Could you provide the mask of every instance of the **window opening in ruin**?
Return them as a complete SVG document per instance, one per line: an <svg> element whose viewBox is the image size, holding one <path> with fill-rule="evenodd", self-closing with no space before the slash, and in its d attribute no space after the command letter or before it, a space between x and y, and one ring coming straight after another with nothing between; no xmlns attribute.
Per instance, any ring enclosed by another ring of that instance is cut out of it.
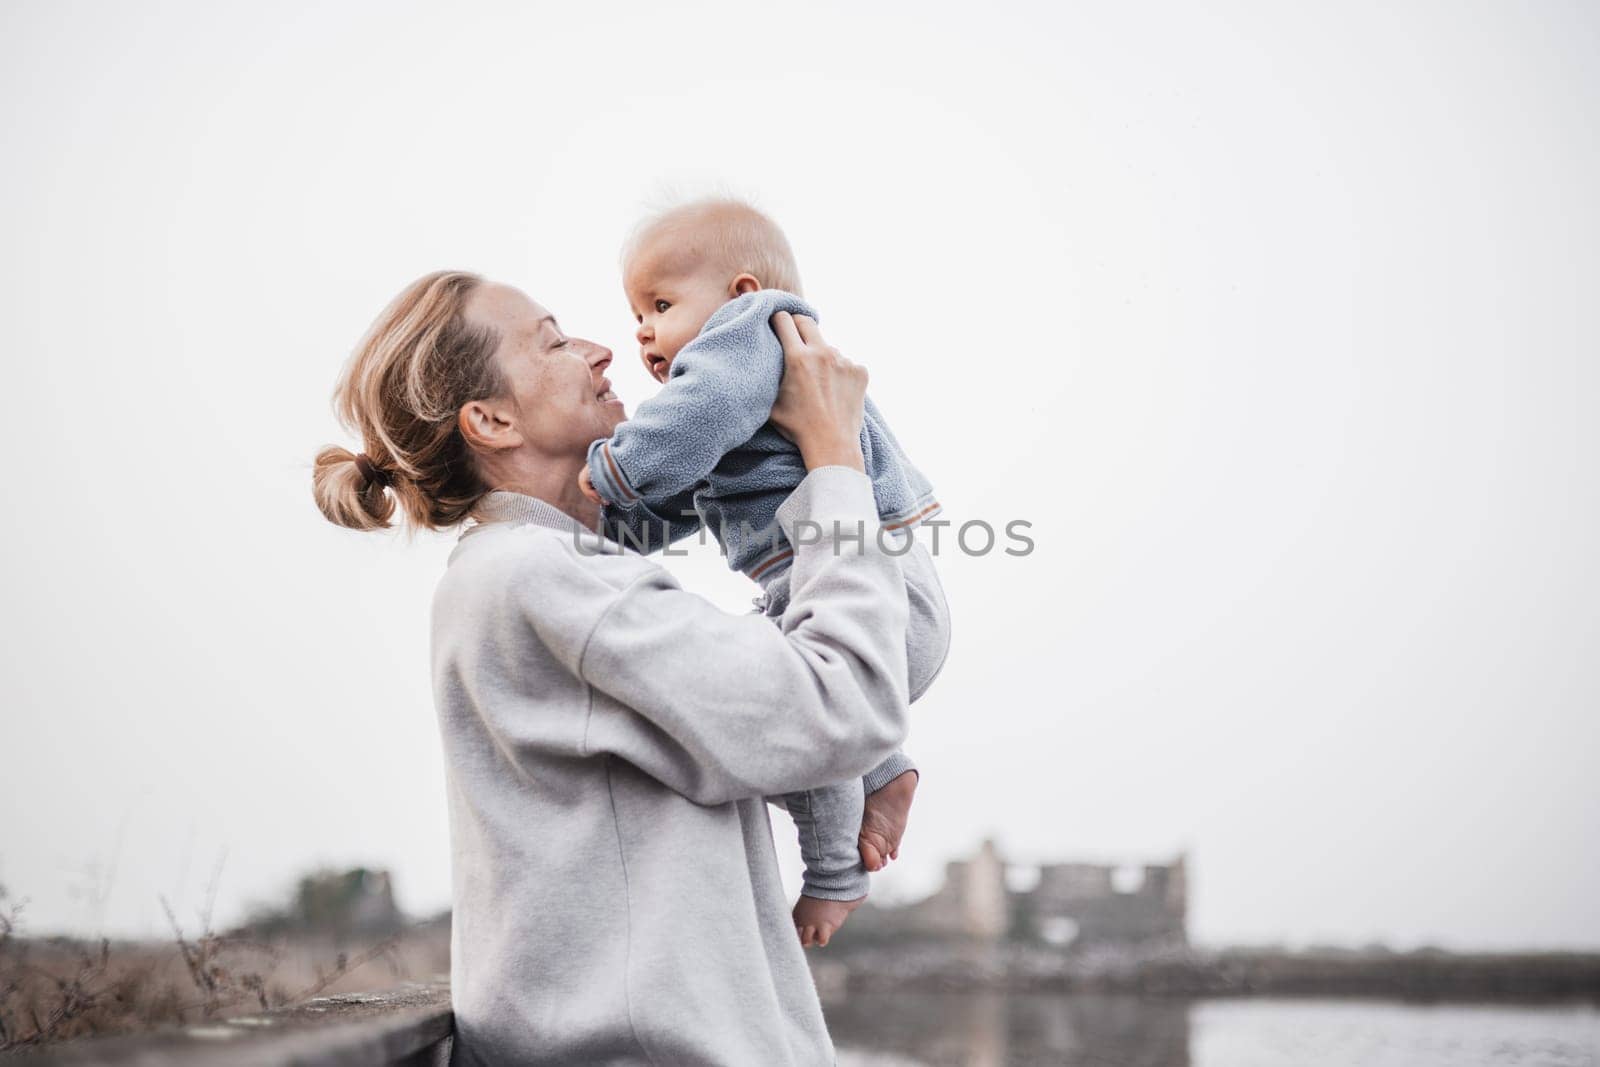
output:
<svg viewBox="0 0 1600 1067"><path fill-rule="evenodd" d="M1026 893L1031 892L1038 887L1042 878L1042 871L1039 865L1015 864L1009 864L1005 872L1005 882L1008 890L1014 893Z"/></svg>
<svg viewBox="0 0 1600 1067"><path fill-rule="evenodd" d="M1079 932L1079 924L1069 917L1057 916L1043 919L1039 927L1040 937L1049 944L1064 947L1076 940Z"/></svg>
<svg viewBox="0 0 1600 1067"><path fill-rule="evenodd" d="M1114 891L1120 894L1135 894L1144 886L1145 873L1142 867L1131 865L1121 865L1112 869L1111 876L1111 883Z"/></svg>

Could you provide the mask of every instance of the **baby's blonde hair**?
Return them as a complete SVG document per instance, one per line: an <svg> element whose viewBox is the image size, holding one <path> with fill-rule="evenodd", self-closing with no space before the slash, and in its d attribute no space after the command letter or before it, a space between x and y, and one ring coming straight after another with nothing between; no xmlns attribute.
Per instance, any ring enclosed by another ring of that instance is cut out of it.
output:
<svg viewBox="0 0 1600 1067"><path fill-rule="evenodd" d="M730 278L744 272L753 275L764 288L781 289L801 296L801 282L794 254L781 228L769 217L745 201L734 197L720 196L692 200L653 213L639 222L623 248L624 269L646 243L664 237L671 239L679 255L708 260L727 270Z"/></svg>

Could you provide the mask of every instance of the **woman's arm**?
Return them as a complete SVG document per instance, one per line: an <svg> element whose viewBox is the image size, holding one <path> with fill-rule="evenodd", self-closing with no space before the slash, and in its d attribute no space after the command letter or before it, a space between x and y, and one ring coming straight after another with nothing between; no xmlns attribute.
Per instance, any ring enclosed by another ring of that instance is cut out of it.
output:
<svg viewBox="0 0 1600 1067"><path fill-rule="evenodd" d="M653 567L613 594L589 630L563 624L547 610L563 591L530 589L529 618L541 639L593 689L580 755L607 753L621 757L697 803L711 803L784 792L859 776L899 746L907 731L905 639L907 604L898 560L878 548L875 504L869 481L857 471L830 466L811 473L780 511L779 521L798 550L792 576L793 598L781 629L759 614L733 615L682 589L665 571ZM575 582L595 581L592 573L570 575Z"/></svg>
<svg viewBox="0 0 1600 1067"><path fill-rule="evenodd" d="M593 689L580 750L623 757L690 799L707 804L786 791L860 775L893 751L906 733L905 629L908 611L899 559L883 551L873 490L864 473L859 440L867 373L824 342L811 319L780 313L771 322L784 350L784 371L771 419L796 442L810 472L776 516L796 552L790 577L791 599L781 630L759 614L730 615L682 589L658 567L611 586L596 607L597 566L638 566L638 560L572 561L559 572L579 584L566 597L531 588L528 616L546 645ZM585 606L563 623L552 602Z"/></svg>

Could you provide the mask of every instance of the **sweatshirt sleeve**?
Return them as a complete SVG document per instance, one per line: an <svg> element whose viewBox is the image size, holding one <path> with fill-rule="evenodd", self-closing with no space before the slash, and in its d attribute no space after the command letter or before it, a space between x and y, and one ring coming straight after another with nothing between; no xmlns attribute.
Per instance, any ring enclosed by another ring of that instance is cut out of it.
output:
<svg viewBox="0 0 1600 1067"><path fill-rule="evenodd" d="M609 504L631 507L642 499L663 500L689 489L708 476L725 454L750 439L768 419L782 378L782 346L770 325L770 316L779 311L815 316L814 310L798 297L776 290L763 290L731 300L713 315L700 334L677 354L666 384L655 395L643 401L609 439L593 441L587 454L591 483Z"/></svg>
<svg viewBox="0 0 1600 1067"><path fill-rule="evenodd" d="M878 520L870 483L860 472L838 467L813 470L779 510L779 521L797 549L793 598L782 629L759 614L729 614L678 586L668 573L654 566L614 593L586 633L562 626L540 636L592 689L580 755L609 754L623 758L691 800L705 804L790 791L860 776L894 751L908 732L905 633L908 611L899 562L876 543Z"/></svg>

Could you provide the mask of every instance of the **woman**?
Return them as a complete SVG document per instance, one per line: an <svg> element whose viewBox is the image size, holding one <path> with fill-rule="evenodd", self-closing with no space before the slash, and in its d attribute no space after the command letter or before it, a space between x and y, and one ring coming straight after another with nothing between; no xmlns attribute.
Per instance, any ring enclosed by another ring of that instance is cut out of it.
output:
<svg viewBox="0 0 1600 1067"><path fill-rule="evenodd" d="M626 417L605 376L610 351L564 333L552 315L517 290L462 273L435 273L412 284L380 317L348 366L336 399L341 418L364 439L363 454L329 447L316 458L315 496L330 521L360 530L386 526L397 504L413 525L444 529L470 520L435 594L432 676L447 765L454 878L452 973L459 1063L831 1064L834 1054L781 887L763 797L861 775L893 751L906 734L905 598L897 561L876 543L876 511L858 443L866 374L825 345L808 319L774 318L786 354L783 386L771 418L797 442L809 473L779 514L796 551L792 602L780 629L758 614L729 615L681 589L661 567L596 535L601 515L577 489L587 447Z"/></svg>

